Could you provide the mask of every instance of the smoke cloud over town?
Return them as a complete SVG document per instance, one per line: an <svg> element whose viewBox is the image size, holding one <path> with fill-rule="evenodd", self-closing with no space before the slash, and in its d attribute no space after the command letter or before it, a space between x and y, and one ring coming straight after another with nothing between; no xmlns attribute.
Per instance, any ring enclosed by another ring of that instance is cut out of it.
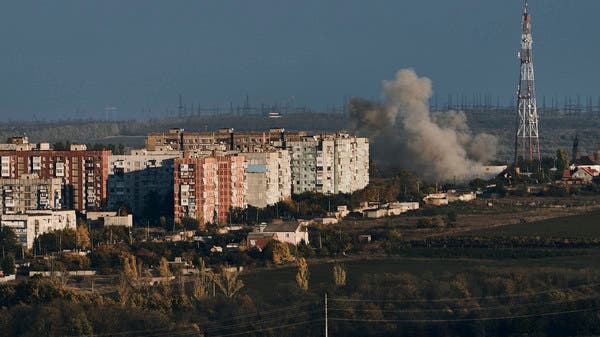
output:
<svg viewBox="0 0 600 337"><path fill-rule="evenodd" d="M431 79L417 76L413 69L403 69L398 72L395 79L383 81L383 104L357 98L352 99L349 109L352 128L358 135L370 137L372 144L372 152L374 160L401 166L415 172L424 179L446 181L454 179L465 180L477 176L485 162L495 157L496 153L497 140L494 136L483 133L474 135L468 127L466 115L460 111L450 111L433 115L430 112L428 101L432 94Z"/></svg>

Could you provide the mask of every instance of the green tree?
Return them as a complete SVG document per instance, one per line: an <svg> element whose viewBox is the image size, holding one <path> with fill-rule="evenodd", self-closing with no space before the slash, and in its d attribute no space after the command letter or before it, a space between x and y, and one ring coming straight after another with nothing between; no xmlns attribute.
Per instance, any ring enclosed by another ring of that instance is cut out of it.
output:
<svg viewBox="0 0 600 337"><path fill-rule="evenodd" d="M12 229L8 227L0 227L0 249L3 249L5 254L10 252L16 256L21 253L22 246L19 242L18 237Z"/></svg>
<svg viewBox="0 0 600 337"><path fill-rule="evenodd" d="M11 275L15 274L15 261L12 255L8 255L0 261L0 268L6 276L7 275Z"/></svg>
<svg viewBox="0 0 600 337"><path fill-rule="evenodd" d="M561 173L561 175L563 171L569 167L569 157L567 151L563 149L558 149L556 153L556 165L557 171Z"/></svg>
<svg viewBox="0 0 600 337"><path fill-rule="evenodd" d="M182 217L180 221L182 221L180 223L183 228L183 229L190 230L198 230L200 224L198 220L190 217Z"/></svg>

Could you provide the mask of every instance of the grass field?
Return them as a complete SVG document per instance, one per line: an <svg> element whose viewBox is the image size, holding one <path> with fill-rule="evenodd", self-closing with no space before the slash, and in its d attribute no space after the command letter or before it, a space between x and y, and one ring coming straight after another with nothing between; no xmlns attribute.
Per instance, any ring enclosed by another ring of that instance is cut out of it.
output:
<svg viewBox="0 0 600 337"><path fill-rule="evenodd" d="M459 235L486 236L530 236L551 237L574 238L600 238L600 211L593 211L593 212L577 215L555 218L534 222L519 224L515 224L475 230L461 233Z"/></svg>
<svg viewBox="0 0 600 337"><path fill-rule="evenodd" d="M434 277L447 273L454 274L482 268L503 270L560 268L576 270L585 269L600 269L600 251L589 255L579 256L566 256L530 259L503 259L499 260L477 259L427 258L406 258L396 257L353 260L340 262L347 268L347 284L351 287L356 286L365 280L364 276L385 273L398 274L405 273L420 276L429 273ZM252 296L262 296L266 298L272 298L279 285L288 284L295 284L296 267L292 265L286 267L262 270L246 273L242 277L245 283L244 292ZM332 269L335 262L309 262L310 280L311 287L331 287L333 283Z"/></svg>
<svg viewBox="0 0 600 337"><path fill-rule="evenodd" d="M355 286L365 281L364 277L368 275L390 273L394 274L405 273L420 276L429 272L433 277L447 273L453 274L483 268L503 270L513 270L519 268L532 269L559 268L576 270L589 268L594 269L600 268L600 249L589 249L585 255L552 256L537 258L525 258L485 259L463 258L385 257L373 257L369 259L352 259L341 262L347 267L348 286ZM462 236L467 235L493 237L530 236L576 238L600 238L600 209L592 212L520 224L514 224L474 230L456 234ZM259 270L246 273L243 277L246 284L245 291L251 295L268 296L275 291L279 284L295 284L296 267L292 265L285 267ZM332 268L336 261L309 261L310 279L311 286L326 287L333 285Z"/></svg>

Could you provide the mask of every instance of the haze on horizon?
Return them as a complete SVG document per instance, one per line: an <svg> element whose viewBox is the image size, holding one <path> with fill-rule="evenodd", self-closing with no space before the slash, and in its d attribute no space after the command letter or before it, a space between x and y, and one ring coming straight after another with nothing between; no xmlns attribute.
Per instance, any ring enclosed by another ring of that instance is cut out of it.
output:
<svg viewBox="0 0 600 337"><path fill-rule="evenodd" d="M291 103L321 108L350 96L380 98L382 80L393 78L397 70L409 67L432 79L434 94L443 102L449 94L489 93L508 101L513 94L518 77L518 61L515 56L519 47L520 23L523 1L429 0L416 2L350 0L286 2L271 0L192 1L128 0L78 1L7 1L0 6L0 38L2 42L0 57L0 117L6 120L75 118L102 118L106 106L117 106L119 118L156 117L176 108L178 95L182 93L187 103L220 104L241 103L247 94L254 103ZM530 0L534 39L534 56L538 96L588 95L597 97L600 87L595 70L595 61L600 58L600 48L596 43L598 1Z"/></svg>

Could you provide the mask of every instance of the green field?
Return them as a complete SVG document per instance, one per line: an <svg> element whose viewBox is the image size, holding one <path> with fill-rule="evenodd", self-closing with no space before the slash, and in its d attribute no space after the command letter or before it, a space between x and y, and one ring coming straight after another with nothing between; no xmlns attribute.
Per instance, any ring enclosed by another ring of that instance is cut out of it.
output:
<svg viewBox="0 0 600 337"><path fill-rule="evenodd" d="M564 217L549 219L536 222L517 224L481 229L460 233L460 235L483 236L501 236L505 237L518 236L531 236L550 237L573 238L600 238L600 210L588 213Z"/></svg>

